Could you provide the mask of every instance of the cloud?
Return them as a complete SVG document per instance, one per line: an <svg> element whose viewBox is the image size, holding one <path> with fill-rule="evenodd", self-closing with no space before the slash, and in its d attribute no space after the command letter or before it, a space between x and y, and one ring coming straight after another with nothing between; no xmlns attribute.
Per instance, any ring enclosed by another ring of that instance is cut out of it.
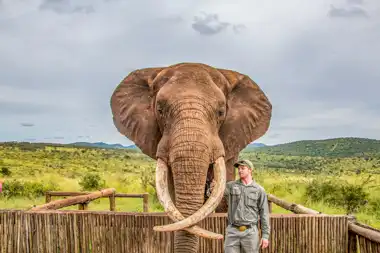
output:
<svg viewBox="0 0 380 253"><path fill-rule="evenodd" d="M2 0L0 7L0 100L0 141L33 139L37 141L70 142L81 140L102 141L113 143L132 144L129 140L117 132L112 122L109 100L114 89L127 74L136 69L174 64L180 62L200 62L221 68L233 69L248 75L260 85L273 103L273 118L268 133L258 141L271 144L303 139L314 139L347 135L380 139L379 108L380 78L378 53L380 49L380 4L378 0L354 1L312 1L292 0L280 3L274 8L272 2L240 0L234 3L228 0L194 1L151 0L131 1L111 0L46 1L38 0L23 1L15 0ZM20 127L20 123L33 123L34 127ZM89 6L92 11L79 8Z"/></svg>
<svg viewBox="0 0 380 253"><path fill-rule="evenodd" d="M36 141L36 139L34 138L27 138L23 140L25 141L32 142Z"/></svg>
<svg viewBox="0 0 380 253"><path fill-rule="evenodd" d="M338 17L350 18L353 17L368 17L366 10L358 6L352 6L345 8L338 8L332 5L331 6L328 15L333 18Z"/></svg>
<svg viewBox="0 0 380 253"><path fill-rule="evenodd" d="M53 11L60 14L71 13L81 12L86 13L91 13L95 11L94 7L90 5L73 5L71 0L43 0L39 7L40 10L48 10Z"/></svg>
<svg viewBox="0 0 380 253"><path fill-rule="evenodd" d="M32 123L20 123L21 126L26 127L31 127L36 126Z"/></svg>
<svg viewBox="0 0 380 253"><path fill-rule="evenodd" d="M227 28L230 24L226 22L223 22L219 21L219 18L217 14L204 14L204 16L203 17L195 16L194 19L194 23L192 24L192 28L198 32L203 35L213 35L219 33Z"/></svg>
<svg viewBox="0 0 380 253"><path fill-rule="evenodd" d="M32 103L17 101L0 101L0 117L3 117L19 115L27 115L34 114L36 115L41 114L45 114L54 111L54 106L50 107L47 106L43 104L37 103Z"/></svg>
<svg viewBox="0 0 380 253"><path fill-rule="evenodd" d="M347 0L347 3L350 4L355 4L360 5L364 4L364 1L362 0Z"/></svg>
<svg viewBox="0 0 380 253"><path fill-rule="evenodd" d="M217 14L208 14L203 12L202 11L201 16L195 16L194 19L192 26L193 29L198 32L202 35L214 35L226 30L229 26L232 26L232 30L236 33L239 33L247 27L243 24L234 24L227 22L223 22L219 20L219 15Z"/></svg>

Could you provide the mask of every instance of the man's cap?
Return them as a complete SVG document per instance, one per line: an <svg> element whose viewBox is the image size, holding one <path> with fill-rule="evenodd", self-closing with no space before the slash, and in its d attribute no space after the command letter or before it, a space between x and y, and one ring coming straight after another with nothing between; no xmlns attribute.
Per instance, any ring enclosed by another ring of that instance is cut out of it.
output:
<svg viewBox="0 0 380 253"><path fill-rule="evenodd" d="M252 169L253 169L253 165L251 161L244 159L242 160L240 160L234 164L234 167L238 167L240 165L244 165Z"/></svg>

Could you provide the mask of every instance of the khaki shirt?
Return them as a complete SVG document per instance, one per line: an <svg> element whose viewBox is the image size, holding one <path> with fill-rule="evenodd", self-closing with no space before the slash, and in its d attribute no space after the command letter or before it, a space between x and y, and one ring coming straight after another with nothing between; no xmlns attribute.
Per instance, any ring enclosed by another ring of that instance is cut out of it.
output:
<svg viewBox="0 0 380 253"><path fill-rule="evenodd" d="M247 225L257 225L260 217L261 228L262 230L262 238L268 239L270 234L269 213L269 209L268 204L267 195L263 187L259 185L254 181L248 185L244 185L239 178L238 180L229 182L226 185L224 196L228 204L228 223L233 224L238 226Z"/></svg>

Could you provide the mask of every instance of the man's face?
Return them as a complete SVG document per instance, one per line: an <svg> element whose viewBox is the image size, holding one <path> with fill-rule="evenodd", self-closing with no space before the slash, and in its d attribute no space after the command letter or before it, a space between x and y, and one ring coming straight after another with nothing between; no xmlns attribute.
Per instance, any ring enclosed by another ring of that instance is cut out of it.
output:
<svg viewBox="0 0 380 253"><path fill-rule="evenodd" d="M245 178L250 175L251 175L252 170L247 167L248 166L243 165L239 165L238 169L239 177L241 178Z"/></svg>

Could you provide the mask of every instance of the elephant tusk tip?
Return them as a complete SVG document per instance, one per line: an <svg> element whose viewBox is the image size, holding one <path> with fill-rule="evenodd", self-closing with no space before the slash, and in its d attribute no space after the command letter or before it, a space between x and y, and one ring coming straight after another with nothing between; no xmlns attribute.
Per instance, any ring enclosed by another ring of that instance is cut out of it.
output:
<svg viewBox="0 0 380 253"><path fill-rule="evenodd" d="M192 233L201 237L207 238L208 239L212 239L221 240L225 237L221 234L208 231L200 231L198 227L198 229L194 229L194 227L192 228L186 228L182 230L188 230L188 232ZM154 226L153 229L154 231L159 232L169 232L178 231L175 229L166 229L166 226Z"/></svg>
<svg viewBox="0 0 380 253"><path fill-rule="evenodd" d="M165 230L163 226L154 226L153 229L154 231L161 232L165 232L168 230Z"/></svg>
<svg viewBox="0 0 380 253"><path fill-rule="evenodd" d="M163 225L159 226L154 226L153 229L154 231L161 232L170 232L178 230L178 229L172 227L168 225Z"/></svg>

